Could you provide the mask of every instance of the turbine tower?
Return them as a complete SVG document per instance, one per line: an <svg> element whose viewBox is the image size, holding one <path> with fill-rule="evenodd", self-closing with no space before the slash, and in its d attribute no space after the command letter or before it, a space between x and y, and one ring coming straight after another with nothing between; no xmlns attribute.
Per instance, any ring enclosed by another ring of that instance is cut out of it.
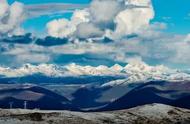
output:
<svg viewBox="0 0 190 124"><path fill-rule="evenodd" d="M9 106L11 110L13 107L13 102L9 102Z"/></svg>
<svg viewBox="0 0 190 124"><path fill-rule="evenodd" d="M27 101L24 101L24 109L27 109Z"/></svg>

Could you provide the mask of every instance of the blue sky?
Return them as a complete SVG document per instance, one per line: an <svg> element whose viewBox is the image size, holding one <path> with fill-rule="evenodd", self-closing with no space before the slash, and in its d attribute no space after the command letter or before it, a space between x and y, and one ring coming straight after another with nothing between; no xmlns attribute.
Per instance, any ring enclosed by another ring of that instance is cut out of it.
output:
<svg viewBox="0 0 190 124"><path fill-rule="evenodd" d="M188 0L153 0L153 5L155 10L156 16L154 20L154 21L158 21L167 23L169 27L168 26L168 31L171 32L181 33L183 33L181 34L190 32L190 28L186 25L190 25L190 14L189 16L190 10L190 1Z"/></svg>
<svg viewBox="0 0 190 124"><path fill-rule="evenodd" d="M47 3L56 3L54 2L59 3L78 3L85 4L83 3L88 3L92 0L71 0L73 1L69 0L16 0L20 2L21 2L25 4L32 4ZM10 3L14 2L15 0L9 0Z"/></svg>
<svg viewBox="0 0 190 124"><path fill-rule="evenodd" d="M190 28L186 25L190 25L190 9L189 4L190 6L190 1L188 0L152 0L153 4L156 15L152 22L162 22L166 23L168 27L166 31L170 33L186 34L190 32ZM23 26L28 32L35 31L38 33L36 34L44 34L45 30L45 26L47 22L54 19L65 18L70 18L72 14L73 13L65 13L61 15L47 16L42 16L37 18L29 19L24 22ZM46 0L18 0L18 1L28 5L34 4L51 3L65 3L84 4L88 4L91 0ZM12 2L16 0L9 0L9 3L14 3ZM33 25L38 25L34 27L33 26Z"/></svg>
<svg viewBox="0 0 190 124"><path fill-rule="evenodd" d="M51 17L51 16L46 15L35 18L28 19L28 20L24 22L22 26L29 32L31 32L35 35L39 35L38 34L42 35L46 35L46 28L45 28L47 23L52 20L55 19L66 18L70 18L72 15L72 13L66 13L59 15L55 15ZM34 24L35 26L35 27L33 26Z"/></svg>

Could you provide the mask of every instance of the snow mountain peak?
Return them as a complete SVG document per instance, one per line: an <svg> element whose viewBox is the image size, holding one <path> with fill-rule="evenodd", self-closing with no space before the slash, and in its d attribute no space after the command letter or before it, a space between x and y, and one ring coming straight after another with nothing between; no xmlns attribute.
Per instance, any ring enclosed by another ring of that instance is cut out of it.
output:
<svg viewBox="0 0 190 124"><path fill-rule="evenodd" d="M74 63L72 63L68 65L62 66L51 64L44 64L36 65L26 64L19 68L12 68L0 67L0 75L6 77L19 77L36 74L42 74L46 76L56 77L71 76L85 76L83 75L92 76L123 76L127 78L125 79L116 81L114 84L114 81L106 83L105 85L114 85L132 83L145 82L155 80L160 80L179 81L190 80L190 74L188 73L177 70L169 69L169 68L162 65L156 66L150 66L147 64L141 61L130 61L126 66L122 66L118 64L116 64L110 67L104 65L96 66L98 67L92 66L88 66L90 65L84 66L78 65Z"/></svg>

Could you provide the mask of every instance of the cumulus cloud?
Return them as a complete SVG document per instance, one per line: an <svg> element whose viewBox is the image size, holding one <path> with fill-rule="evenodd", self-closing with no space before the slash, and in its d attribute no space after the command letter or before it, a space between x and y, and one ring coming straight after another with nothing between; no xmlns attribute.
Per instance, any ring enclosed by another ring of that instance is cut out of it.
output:
<svg viewBox="0 0 190 124"><path fill-rule="evenodd" d="M116 0L93 0L91 4L90 5L89 9L91 14L91 18L93 22L102 25L100 26L105 25L110 25L108 24L113 23L113 21L118 12L120 12L124 7L124 5L120 2Z"/></svg>
<svg viewBox="0 0 190 124"><path fill-rule="evenodd" d="M97 37L102 36L107 36L114 39L120 38L126 35L127 35L140 32L141 28L147 28L149 25L151 19L153 19L154 15L154 11L152 5L151 0L126 0L128 1L120 0L93 0L88 8L74 12L73 16L70 20L64 19L58 20L54 20L48 23L47 26L48 31L49 35L57 37L71 37L76 34L78 35L75 35L80 37L79 33L83 33L83 38L88 38L96 36L93 34L98 34ZM76 16L79 16L79 21L74 21ZM84 33L86 33L86 36L84 37Z"/></svg>
<svg viewBox="0 0 190 124"><path fill-rule="evenodd" d="M23 4L18 2L14 2L12 5L8 5L8 4L6 0L1 0L0 3L0 35L8 35L6 34L13 35L18 35L23 34L24 31L23 30L20 26L20 25L23 21L25 17L25 13L24 6Z"/></svg>
<svg viewBox="0 0 190 124"><path fill-rule="evenodd" d="M61 19L50 21L47 25L48 34L50 35L50 36L63 38L64 37L71 37L74 33L75 32L78 25L83 22L87 22L89 21L88 17L89 13L85 10L76 10L73 15L71 19L72 20L65 19Z"/></svg>
<svg viewBox="0 0 190 124"><path fill-rule="evenodd" d="M82 23L78 25L76 32L76 36L79 38L85 39L88 38L100 37L105 33L103 31L91 23Z"/></svg>
<svg viewBox="0 0 190 124"><path fill-rule="evenodd" d="M154 11L150 0L129 0L127 4L128 5L132 4L138 6L146 6L141 8L141 7L128 8L122 11L116 16L115 20L114 20L116 24L116 28L114 32L113 33L114 36L112 37L120 37L124 36L128 34L136 33L140 32L142 28L148 28L150 21L150 20L154 18Z"/></svg>
<svg viewBox="0 0 190 124"><path fill-rule="evenodd" d="M47 24L48 34L54 37L67 37L71 35L75 30L75 25L72 25L71 21L70 23L69 20L65 19L57 19L59 20L54 20L50 22Z"/></svg>
<svg viewBox="0 0 190 124"><path fill-rule="evenodd" d="M24 29L21 28L21 23L27 18L32 18L44 15L46 15L58 13L72 12L76 9L82 9L88 6L84 4L83 5L79 4L65 4L57 3L45 4L25 5L19 2L15 2L11 5L8 4L7 0L1 0L0 3L0 35L19 35L24 34ZM77 10L73 16L74 20L70 23L69 24L69 20L66 19L56 20L51 23L48 24L48 29L52 28L51 29L53 30L48 30L48 32L52 35L50 36L59 37L64 37L68 35L73 32L74 29L77 22L76 21L79 17L75 18L77 16L74 15L80 16L81 14ZM60 26L55 27L50 25L58 25L59 22ZM83 17L81 17L81 20L83 20ZM66 32L61 30L65 30L66 28ZM62 27L61 29L57 27Z"/></svg>
<svg viewBox="0 0 190 124"><path fill-rule="evenodd" d="M1 0L0 3L0 17L2 18L5 14L9 7L8 2L7 4L6 0Z"/></svg>
<svg viewBox="0 0 190 124"><path fill-rule="evenodd" d="M94 0L90 5L90 6L88 9L89 15L89 19L88 23L83 23L78 26L76 32L76 36L79 38L89 38L100 37L104 35L106 30L109 29L111 30L114 29L114 21L113 21L119 11L121 11L124 7L123 2L121 2L114 0Z"/></svg>

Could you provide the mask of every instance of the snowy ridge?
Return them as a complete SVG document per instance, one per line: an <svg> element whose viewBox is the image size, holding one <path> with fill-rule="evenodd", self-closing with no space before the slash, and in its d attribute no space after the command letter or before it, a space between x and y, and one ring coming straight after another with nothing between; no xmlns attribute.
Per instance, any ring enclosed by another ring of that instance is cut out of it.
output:
<svg viewBox="0 0 190 124"><path fill-rule="evenodd" d="M162 65L156 66L150 66L145 63L141 61L133 61L123 67L117 64L111 67L106 66L102 65L96 67L90 66L84 66L78 65L73 63L68 65L62 66L55 65L51 64L45 64L35 65L27 64L19 68L8 68L0 67L0 75L7 77L20 77L35 74L42 74L48 76L54 77L69 76L79 76L83 75L94 76L111 76L109 75L116 76L126 76L126 79L122 80L113 81L103 85L118 85L122 84L131 83L146 82L152 80L160 80L179 81L190 80L190 74L181 71L170 69Z"/></svg>
<svg viewBox="0 0 190 124"><path fill-rule="evenodd" d="M15 69L9 68L0 67L0 75L2 75L6 77L20 77L24 76L29 75L40 73L45 75L48 76L59 76L63 75L63 71L60 71L56 65L50 64L41 64L37 66L29 64L26 64L21 67L19 68L13 68Z"/></svg>
<svg viewBox="0 0 190 124"><path fill-rule="evenodd" d="M134 61L132 62L131 62L123 68L122 72L126 74L128 77L128 78L120 80L112 81L104 84L101 86L110 86L121 85L125 85L131 83L140 83L144 82L145 83L149 81L162 80L175 82L176 81L181 81L190 80L190 75L187 73L181 71L170 69L162 65L156 66L150 66L145 63L141 61Z"/></svg>
<svg viewBox="0 0 190 124"><path fill-rule="evenodd" d="M74 64L71 64L67 66L66 67L66 68L68 71L69 72L72 74L79 75L119 75L123 74L121 72L123 69L123 67L117 64L109 68L109 67L102 65L96 67L90 66L83 66L77 65L73 63Z"/></svg>
<svg viewBox="0 0 190 124"><path fill-rule="evenodd" d="M160 104L154 104L150 105L144 105L142 108L141 106L139 107L133 108L129 110L137 111L135 112L139 115L145 114L144 115L148 117L152 117L156 115L157 117L161 118L165 117L169 117L168 112L172 110L173 110L174 107L168 105Z"/></svg>
<svg viewBox="0 0 190 124"><path fill-rule="evenodd" d="M36 65L26 64L19 68L8 68L0 67L0 75L7 77L20 77L28 75L37 74L43 74L47 76L57 77L66 76L73 76L88 75L92 75L96 76L101 75L121 75L122 66L117 65L117 64L109 68L109 67L102 65L96 67L90 66L81 66L73 63L65 66L61 66L50 64L44 64Z"/></svg>

